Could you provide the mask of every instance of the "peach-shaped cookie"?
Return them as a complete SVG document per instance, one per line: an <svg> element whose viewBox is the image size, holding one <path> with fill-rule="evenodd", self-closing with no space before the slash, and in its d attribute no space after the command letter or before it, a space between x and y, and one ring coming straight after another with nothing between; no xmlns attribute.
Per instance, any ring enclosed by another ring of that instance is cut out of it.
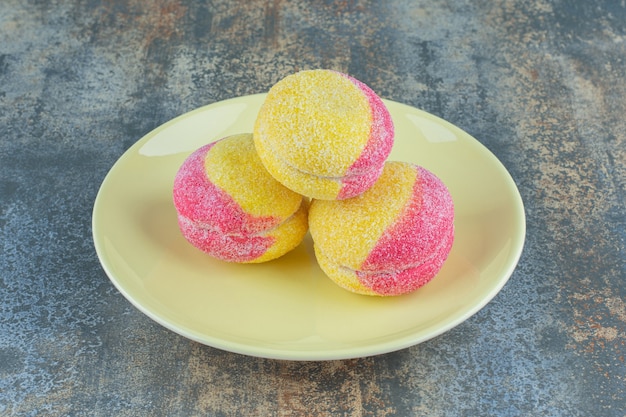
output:
<svg viewBox="0 0 626 417"><path fill-rule="evenodd" d="M332 200L349 198L362 193L376 181L392 148L394 137L394 128L390 114L381 99L365 84L347 75L335 71L319 69L299 72L283 78L270 89L256 119L253 134L259 156L269 172L279 181L294 191L312 198Z"/></svg>
<svg viewBox="0 0 626 417"><path fill-rule="evenodd" d="M259 263L279 257L296 247L302 240L308 229L307 220L307 201L275 180L264 168L256 152L251 134L242 134L227 137L199 148L184 161L175 178L173 192L174 204L178 214L179 227L185 238L193 245L214 257L225 261L243 263Z"/></svg>
<svg viewBox="0 0 626 417"><path fill-rule="evenodd" d="M440 179L424 168L406 162L387 162L381 176L373 186L361 195L350 199L336 201L314 200L309 207L309 225L317 259L324 272L341 287L360 294L388 296L409 293L429 282L440 270L452 247L454 235L454 210L451 195Z"/></svg>

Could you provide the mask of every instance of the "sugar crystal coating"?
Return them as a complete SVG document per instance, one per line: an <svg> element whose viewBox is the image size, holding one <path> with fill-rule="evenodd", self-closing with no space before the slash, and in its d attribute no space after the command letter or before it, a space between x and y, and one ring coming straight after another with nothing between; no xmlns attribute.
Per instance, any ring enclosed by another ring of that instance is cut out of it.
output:
<svg viewBox="0 0 626 417"><path fill-rule="evenodd" d="M391 150L393 143L393 124L389 113L381 99L365 84L347 75L328 70L300 71L283 79L271 88L260 110L254 126L254 141L263 164L274 177L291 189L309 197L321 199L343 199L359 194L371 186L381 173L384 162Z"/></svg>
<svg viewBox="0 0 626 417"><path fill-rule="evenodd" d="M190 155L180 167L174 182L173 196L181 232L191 244L217 258L231 262L262 262L281 256L299 244L308 230L307 215L308 203L298 194L286 188L269 175L259 160L250 134L241 134L228 137L201 147Z"/></svg>
<svg viewBox="0 0 626 417"><path fill-rule="evenodd" d="M341 201L330 201L316 200L312 202L309 215L310 230L313 238L316 256L321 267L331 279L344 288L357 293L372 295L399 295L413 291L427 283L439 272L451 249L454 235L454 209L452 199L445 185L433 174L424 168L402 162L387 162L380 178L369 190L359 196Z"/></svg>

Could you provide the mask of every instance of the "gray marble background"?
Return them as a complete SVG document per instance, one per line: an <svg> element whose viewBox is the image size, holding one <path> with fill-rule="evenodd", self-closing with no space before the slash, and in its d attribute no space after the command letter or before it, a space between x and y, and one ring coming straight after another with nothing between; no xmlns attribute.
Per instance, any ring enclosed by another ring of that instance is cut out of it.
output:
<svg viewBox="0 0 626 417"><path fill-rule="evenodd" d="M270 1L112 0L3 0L0 4L0 415L31 416L236 416L626 416L625 188L626 170L626 6L624 0L363 1L355 0ZM505 165L517 183L526 207L528 238L518 268L500 294L480 312L456 328L428 342L397 352L368 358L325 362L290 362L246 357L197 344L166 330L135 309L114 288L98 263L91 236L91 214L96 193L106 173L129 146L160 124L197 107L231 97L267 91L278 80L298 69L330 68L346 72L367 83L383 97L416 106L456 124L486 145Z"/></svg>

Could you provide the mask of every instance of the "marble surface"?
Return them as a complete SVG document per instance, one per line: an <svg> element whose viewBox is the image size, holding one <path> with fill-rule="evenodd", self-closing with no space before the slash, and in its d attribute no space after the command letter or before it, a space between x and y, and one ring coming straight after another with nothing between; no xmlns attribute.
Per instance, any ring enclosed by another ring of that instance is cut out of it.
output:
<svg viewBox="0 0 626 417"><path fill-rule="evenodd" d="M626 6L623 0L388 1L332 0L295 1L75 0L43 1L0 1L0 416L191 416L614 416L626 416L626 268L625 264L626 96ZM526 244L519 264L506 286L484 309L454 329L420 345L375 357L325 362L289 362L243 356L194 343L158 325L132 306L112 285L97 260L91 234L91 214L98 187L113 164L137 139L161 124L196 107L232 97L267 91L277 80L299 69L330 68L346 72L367 83L383 97L416 106L456 124L486 145L510 171L524 200L527 218Z"/></svg>

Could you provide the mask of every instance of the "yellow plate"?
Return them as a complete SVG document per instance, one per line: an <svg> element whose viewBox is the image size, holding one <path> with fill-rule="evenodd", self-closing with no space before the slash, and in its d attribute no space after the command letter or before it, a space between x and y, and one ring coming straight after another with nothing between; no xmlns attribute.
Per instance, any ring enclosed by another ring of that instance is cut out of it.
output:
<svg viewBox="0 0 626 417"><path fill-rule="evenodd" d="M386 101L396 127L396 140L390 159L417 163L432 171L447 184L455 203L455 243L448 259L437 277L414 293L398 297L383 298L351 294L332 283L317 266L309 237L294 251L275 261L253 265L228 264L211 258L188 244L179 231L171 195L174 176L185 158L196 148L230 134L251 132L256 115L266 95L260 94L218 102L184 114L159 127L134 144L113 166L100 188L93 211L93 236L97 253L104 269L115 286L135 307L163 326L192 340L224 350L260 357L296 360L323 360L362 357L398 350L425 341L456 326L477 312L499 292L511 275L520 257L525 237L525 219L522 200L510 175L493 154L465 132L441 119L407 105Z"/></svg>

